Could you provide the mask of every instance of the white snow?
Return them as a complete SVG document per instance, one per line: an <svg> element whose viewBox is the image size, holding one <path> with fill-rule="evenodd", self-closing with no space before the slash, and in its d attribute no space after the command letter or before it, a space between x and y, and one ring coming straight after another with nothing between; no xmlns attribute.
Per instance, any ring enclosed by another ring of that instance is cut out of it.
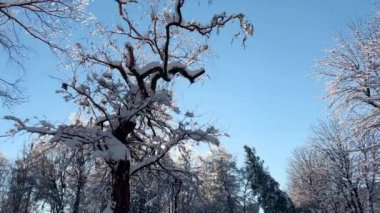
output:
<svg viewBox="0 0 380 213"><path fill-rule="evenodd" d="M112 211L111 206L112 205L110 201L109 201L106 208L104 209L102 213L113 213L113 209Z"/></svg>
<svg viewBox="0 0 380 213"><path fill-rule="evenodd" d="M152 61L154 62L151 62L147 64L141 68L140 67L137 71L140 75L144 75L147 72L155 67L159 67L163 68L162 67L161 63L157 61Z"/></svg>
<svg viewBox="0 0 380 213"><path fill-rule="evenodd" d="M169 70L176 67L179 68L185 68L186 66L186 65L179 61L173 61L175 62L170 62L168 65L167 69Z"/></svg>
<svg viewBox="0 0 380 213"><path fill-rule="evenodd" d="M104 159L108 159L117 161L120 160L130 160L131 158L129 149L127 147L114 137L112 136L110 136L105 138L105 144L107 145L108 149L101 150L97 150L92 153L96 156L101 157Z"/></svg>

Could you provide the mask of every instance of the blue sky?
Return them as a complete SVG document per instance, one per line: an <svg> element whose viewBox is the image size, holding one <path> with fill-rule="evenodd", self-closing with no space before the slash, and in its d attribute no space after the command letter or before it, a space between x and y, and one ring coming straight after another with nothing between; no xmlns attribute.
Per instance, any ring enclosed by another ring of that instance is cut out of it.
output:
<svg viewBox="0 0 380 213"><path fill-rule="evenodd" d="M214 0L211 8L205 3L189 6L186 15L203 19L211 15L213 11L243 12L254 24L257 33L249 41L245 49L237 42L230 44L234 28L230 27L222 31L219 36L210 40L210 45L216 57L207 62L206 67L210 79L189 86L187 82L181 82L177 85L176 96L178 104L186 109L195 111L204 120L214 124L231 135L231 137L222 139L224 146L237 157L240 162L244 159L243 145L254 146L272 174L285 188L286 180L286 166L293 149L305 143L310 133L310 126L319 119L324 119L327 114L327 105L321 98L324 92L323 84L312 77L314 61L323 55L323 50L334 45L332 37L340 31L344 31L348 22L355 19L368 17L373 9L372 0L286 0ZM25 118L35 116L55 121L67 121L71 112L75 111L74 106L65 102L54 91L60 87L60 83L48 76L59 76L63 75L56 70L56 60L46 47L40 45L34 40L26 39L33 52L29 53L29 58L25 63L26 71L18 71L17 67L6 63L4 52L0 52L0 75L9 78L23 77L23 85L29 101L10 109L0 109L0 115L15 114ZM90 4L91 11L100 18L111 22L117 15L113 9L115 4L97 0ZM14 159L27 136L0 142L0 151ZM4 132L9 125L5 122L0 120L0 131Z"/></svg>

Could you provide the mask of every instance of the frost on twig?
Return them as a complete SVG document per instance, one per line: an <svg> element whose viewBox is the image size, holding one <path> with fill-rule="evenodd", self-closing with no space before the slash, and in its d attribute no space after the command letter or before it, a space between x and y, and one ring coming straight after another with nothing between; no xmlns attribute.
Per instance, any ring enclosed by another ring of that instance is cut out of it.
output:
<svg viewBox="0 0 380 213"><path fill-rule="evenodd" d="M88 0L6 0L0 2L0 52L8 56L9 61L14 63L23 68L23 62L26 58L26 52L29 47L21 35L25 34L30 37L46 45L54 52L64 55L66 52L66 46L68 42L69 32L66 30L72 28L74 23L84 23L91 20L92 16L84 11L88 3ZM0 78L0 100L4 105L9 107L15 104L23 101L24 97L19 88L19 81L13 82L6 81L4 78Z"/></svg>
<svg viewBox="0 0 380 213"><path fill-rule="evenodd" d="M149 24L147 28L136 23L129 15L130 11L139 9L138 4L130 4L132 1L117 1L119 8L119 14L123 22L114 28L107 29L102 26L93 34L100 34L106 38L104 48L97 45L86 48L82 45L78 45L74 48L77 54L72 57L78 58L79 56L82 65L91 66L104 66L119 72L125 82L136 82L144 96L149 96L154 93L161 81L169 82L178 77L187 79L191 84L206 72L200 67L201 59L209 50L207 43L198 42L204 37L209 38L213 32L217 33L228 24L237 21L241 30L234 35L241 38L244 45L249 37L253 35L254 30L252 25L242 13L229 15L224 12L213 16L209 22L205 24L197 21L190 21L183 17L182 11L186 1L181 0L177 0L171 5L164 7L160 1L157 3L152 3L152 8L149 16L143 16ZM128 42L124 44L118 42L123 40ZM142 14L148 11L141 11Z"/></svg>
<svg viewBox="0 0 380 213"><path fill-rule="evenodd" d="M85 13L85 9L88 3L86 0L57 0L53 1L49 0L10 0L8 1L0 1L0 25L3 29L0 34L0 47L8 54L9 58L20 64L18 57L22 56L22 51L28 47L20 40L18 30L19 30L47 45L54 50L64 50L61 46L62 40L59 40L69 26L75 22L86 22L91 18L90 15ZM68 32L65 33L67 36Z"/></svg>
<svg viewBox="0 0 380 213"><path fill-rule="evenodd" d="M0 102L4 105L2 106L10 107L18 103L20 103L24 101L25 99L22 95L22 93L20 87L20 80L17 80L13 82L10 82L0 78Z"/></svg>
<svg viewBox="0 0 380 213"><path fill-rule="evenodd" d="M350 26L350 32L349 36L340 35L337 39L337 47L328 51L326 57L319 61L319 64L322 69L318 74L328 81L327 86L327 98L336 115L348 115L349 119L353 120L357 131L364 132L368 129L376 128L380 128L380 85L379 81L380 63L380 17L377 13L371 20L365 23L354 24Z"/></svg>

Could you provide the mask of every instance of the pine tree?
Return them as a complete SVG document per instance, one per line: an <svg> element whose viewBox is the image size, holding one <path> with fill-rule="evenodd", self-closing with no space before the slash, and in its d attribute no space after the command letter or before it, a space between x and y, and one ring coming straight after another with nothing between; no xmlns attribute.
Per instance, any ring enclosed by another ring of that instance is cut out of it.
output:
<svg viewBox="0 0 380 213"><path fill-rule="evenodd" d="M246 154L246 168L252 191L254 195L258 197L258 203L265 213L291 213L296 212L294 205L286 193L279 189L279 183L271 177L268 171L263 167L264 161L257 156L254 148L249 148L248 146L244 146Z"/></svg>

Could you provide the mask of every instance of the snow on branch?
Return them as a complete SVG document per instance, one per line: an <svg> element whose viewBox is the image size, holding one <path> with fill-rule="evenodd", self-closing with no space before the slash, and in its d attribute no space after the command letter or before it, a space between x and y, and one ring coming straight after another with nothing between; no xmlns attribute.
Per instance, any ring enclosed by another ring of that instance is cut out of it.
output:
<svg viewBox="0 0 380 213"><path fill-rule="evenodd" d="M201 44L195 36L209 37L213 31L217 32L228 24L235 21L239 23L240 28L240 32L236 33L235 37L243 36L243 45L245 45L247 38L253 35L254 29L252 23L245 18L243 13L228 15L224 12L213 16L207 25L196 21L187 21L181 13L186 1L182 0L176 0L173 4L163 8L163 12L158 12L160 3L153 3L150 20L145 20L151 23L147 29L143 29L138 23L134 23L128 12L129 8L131 10L135 9L135 4L129 3L137 3L140 1L126 1L118 0L119 14L126 25L118 25L115 30L104 32L103 28L102 32L106 34L108 38L118 38L117 35L131 42L126 44L124 50L118 50L122 55L122 60L111 60L111 54L107 54L105 49L96 54L91 54L85 57L95 62L118 70L125 81L129 81L130 74L136 78L138 85L145 95L149 96L156 90L159 80L170 82L175 76L184 78L193 83L199 77L205 73L205 69L197 69L192 72L193 67L190 66L196 64L200 61L200 56L208 51L208 45ZM154 59L150 62L146 63L145 59L141 59L149 55ZM99 58L102 54L105 58ZM194 31L197 35L191 34ZM170 10L169 7L175 7ZM139 58L141 54L144 57ZM138 50L140 54L136 54Z"/></svg>
<svg viewBox="0 0 380 213"><path fill-rule="evenodd" d="M8 132L10 135L14 135L22 131L43 136L47 135L51 136L49 140L51 142L60 142L74 149L79 147L86 146L89 148L93 155L109 161L130 160L131 156L128 148L109 132L105 131L98 127L88 127L80 125L62 125L55 127L46 121L40 121L38 126L28 126L26 122L14 116L5 116L4 119L15 122L15 129L13 129Z"/></svg>
<svg viewBox="0 0 380 213"><path fill-rule="evenodd" d="M43 135L53 135L57 132L56 131L53 126L49 123L45 121L41 121L39 127L28 126L27 124L27 120L25 121L23 121L17 117L8 115L3 117L5 120L9 120L14 122L15 124L15 128L8 131L10 132L7 132L11 135L14 135L21 131L27 131L25 132L35 133Z"/></svg>
<svg viewBox="0 0 380 213"><path fill-rule="evenodd" d="M23 31L28 35L47 45L53 49L63 51L64 49L58 43L63 41L56 41L55 37L62 35L68 24L75 22L86 22L92 18L89 14L85 14L84 10L88 3L88 0L57 0L53 1L49 0L9 0L11 1L0 2L0 23L5 28L0 34L0 45L8 53L10 58L19 62L16 56L20 56L20 50L26 49L25 45L21 43L17 31L19 29Z"/></svg>
<svg viewBox="0 0 380 213"><path fill-rule="evenodd" d="M330 106L337 115L344 113L348 113L356 122L357 129L376 128L380 125L379 119L380 111L380 85L379 80L380 64L378 63L380 54L380 29L379 25L380 17L377 15L364 24L360 23L350 26L350 30L348 36L339 35L337 38L337 43L336 47L328 51L325 57L319 61L318 65L322 69L317 74L327 80L327 98L330 102Z"/></svg>
<svg viewBox="0 0 380 213"><path fill-rule="evenodd" d="M173 147L178 146L182 142L192 140L198 142L202 142L209 143L213 145L219 146L220 143L218 137L220 134L214 127L210 127L205 130L199 129L193 130L189 129L185 129L182 127L180 127L174 131L175 135L168 142L164 144L158 149L156 154L152 156L147 158L142 161L132 165L131 167L130 174L132 175L143 168L147 167L151 165L159 162Z"/></svg>

